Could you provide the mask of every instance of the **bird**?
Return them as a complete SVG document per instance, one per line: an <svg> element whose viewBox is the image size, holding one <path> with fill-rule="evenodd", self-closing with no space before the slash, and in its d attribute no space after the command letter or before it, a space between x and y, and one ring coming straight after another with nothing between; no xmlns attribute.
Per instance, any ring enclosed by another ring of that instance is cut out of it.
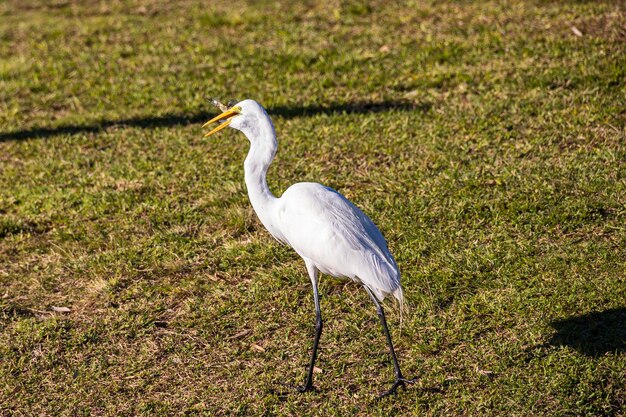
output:
<svg viewBox="0 0 626 417"><path fill-rule="evenodd" d="M400 280L400 272L383 236L370 218L344 196L332 188L313 182L302 182L291 185L280 197L276 197L269 189L266 176L268 169L276 154L278 145L274 126L265 109L257 101L246 99L235 104L204 124L203 128L218 123L216 127L203 136L208 137L228 127L242 132L251 143L244 164L245 182L250 202L260 221L270 234L281 243L289 245L303 260L312 285L316 317L314 338L305 384L296 388L300 392L313 390L313 374L319 342L323 327L318 286L320 273L339 278L351 279L364 287L375 306L388 344L395 373L395 379L390 389L382 393L381 397L395 393L397 389L415 381L404 377L401 371L381 303L388 296L392 296L399 302L401 310L404 303L404 295Z"/></svg>

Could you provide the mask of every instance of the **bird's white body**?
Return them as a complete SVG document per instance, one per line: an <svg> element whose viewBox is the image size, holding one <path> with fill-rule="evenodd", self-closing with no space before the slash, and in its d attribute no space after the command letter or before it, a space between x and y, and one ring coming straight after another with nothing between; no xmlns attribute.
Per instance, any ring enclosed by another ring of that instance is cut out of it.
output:
<svg viewBox="0 0 626 417"><path fill-rule="evenodd" d="M312 267L330 276L350 278L365 285L382 301L386 295L393 294L402 304L403 298L398 267L381 233L369 217L337 191L317 183L297 183L288 188L280 198L275 197L267 187L266 172L276 153L277 143L274 128L264 109L256 101L246 100L239 104L244 114L249 115L247 119L233 118L230 126L242 131L249 139L251 146L244 165L246 183L250 200L257 215L268 231L278 240L291 246L304 260L310 273Z"/></svg>
<svg viewBox="0 0 626 417"><path fill-rule="evenodd" d="M364 284L374 292L379 300L383 300L386 295L393 294L401 300L402 292L399 280L399 271L382 235L371 220L359 209L337 191L317 183L299 183L292 186L278 199L275 219L279 227L281 236L275 236L288 244L308 263L313 264L320 272L337 277L346 277Z"/></svg>

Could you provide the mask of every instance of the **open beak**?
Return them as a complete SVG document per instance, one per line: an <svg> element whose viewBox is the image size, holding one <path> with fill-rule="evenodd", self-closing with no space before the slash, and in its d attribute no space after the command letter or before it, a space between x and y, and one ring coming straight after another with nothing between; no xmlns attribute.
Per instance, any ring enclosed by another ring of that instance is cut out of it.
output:
<svg viewBox="0 0 626 417"><path fill-rule="evenodd" d="M238 105L232 108L215 117L207 122L202 126L203 128L213 123L222 120L226 120L220 124L212 130L203 136L206 138L223 129L229 125L233 117L237 115L241 112L241 109Z"/></svg>

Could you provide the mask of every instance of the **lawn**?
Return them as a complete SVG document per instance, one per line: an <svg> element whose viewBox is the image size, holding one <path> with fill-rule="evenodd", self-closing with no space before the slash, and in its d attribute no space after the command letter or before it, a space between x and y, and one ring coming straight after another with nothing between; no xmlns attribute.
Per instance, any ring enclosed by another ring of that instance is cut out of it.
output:
<svg viewBox="0 0 626 417"><path fill-rule="evenodd" d="M0 1L0 416L235 415L626 416L626 4L618 1L332 1L283 2L223 1L38 1ZM392 365L374 307L365 291L353 283L322 276L320 290L324 322L313 392L299 395L287 386L303 384L314 330L314 310L309 279L298 255L269 237L248 202L242 171L249 141L230 128L206 140L200 125L217 113L209 98L254 99L266 106L278 132L279 150L267 180L277 196L295 181L316 181L335 188L361 207L381 229L400 267L409 310L402 319L391 301L384 303L403 373L419 381L394 396L376 400L393 380Z"/></svg>

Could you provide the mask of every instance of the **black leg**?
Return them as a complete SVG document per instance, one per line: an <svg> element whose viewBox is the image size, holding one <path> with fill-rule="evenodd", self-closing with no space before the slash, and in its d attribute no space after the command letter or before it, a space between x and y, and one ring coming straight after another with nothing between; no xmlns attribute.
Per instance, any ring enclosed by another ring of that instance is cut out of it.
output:
<svg viewBox="0 0 626 417"><path fill-rule="evenodd" d="M312 280L314 300L316 313L316 318L315 333L313 347L311 354L310 362L306 381L304 386L298 388L298 391L303 392L310 391L313 387L313 371L317 355L318 344L322 331L323 324L321 314L320 304L317 281L317 271L314 271L315 276Z"/></svg>
<svg viewBox="0 0 626 417"><path fill-rule="evenodd" d="M388 328L383 308L378 300L371 290L367 286L365 288L376 306L377 312L382 324L383 330L387 340L393 362L396 378L396 379L390 390L384 392L379 396L383 397L395 393L398 387L401 386L406 387L406 384L411 384L415 382L415 380L411 380L405 379L402 375L392 341Z"/></svg>

